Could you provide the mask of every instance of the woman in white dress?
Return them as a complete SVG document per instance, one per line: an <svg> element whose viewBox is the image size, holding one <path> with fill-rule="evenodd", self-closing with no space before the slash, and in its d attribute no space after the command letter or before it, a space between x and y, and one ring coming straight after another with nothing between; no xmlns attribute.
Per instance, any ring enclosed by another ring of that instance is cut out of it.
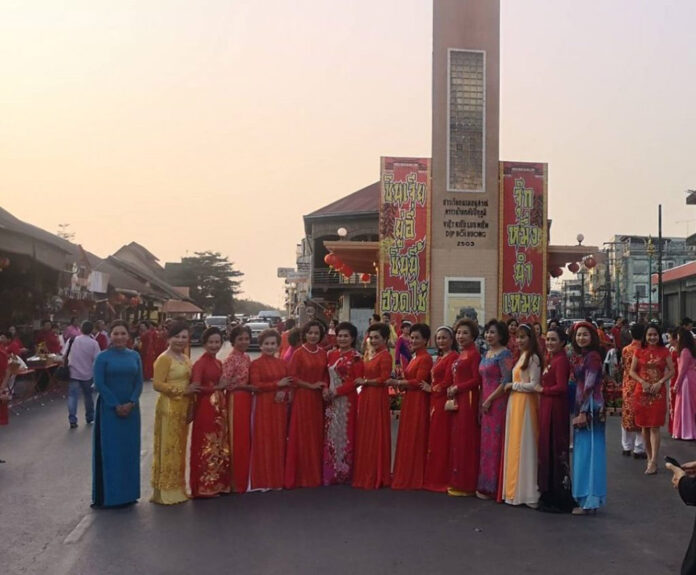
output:
<svg viewBox="0 0 696 575"><path fill-rule="evenodd" d="M538 407L539 399L535 388L541 384L542 359L538 347L538 341L531 326L523 324L518 327L517 340L520 356L513 370L513 381L504 387L511 392L507 407L505 437L503 453L503 468L502 497L506 503L513 505L526 505L536 509L540 497L537 481Z"/></svg>

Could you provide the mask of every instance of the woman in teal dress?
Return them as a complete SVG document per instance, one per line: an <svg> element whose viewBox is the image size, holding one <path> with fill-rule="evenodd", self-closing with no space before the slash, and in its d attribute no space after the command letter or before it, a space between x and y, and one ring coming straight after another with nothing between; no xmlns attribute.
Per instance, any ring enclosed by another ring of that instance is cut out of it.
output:
<svg viewBox="0 0 696 575"><path fill-rule="evenodd" d="M138 401L143 388L143 377L141 361L138 353L127 348L129 336L127 324L122 321L114 321L110 328L111 347L99 354L94 365L94 381L98 394L93 441L93 482L92 505L96 507L116 507L134 503L140 498L140 414Z"/></svg>

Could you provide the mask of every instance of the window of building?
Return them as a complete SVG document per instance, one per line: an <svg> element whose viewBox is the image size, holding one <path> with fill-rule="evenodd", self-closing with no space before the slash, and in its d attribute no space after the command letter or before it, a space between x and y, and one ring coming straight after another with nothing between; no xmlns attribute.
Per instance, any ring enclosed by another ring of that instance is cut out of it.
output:
<svg viewBox="0 0 696 575"><path fill-rule="evenodd" d="M646 298L647 296L647 285L645 284L635 284L634 296L634 298L636 294L641 298Z"/></svg>
<svg viewBox="0 0 696 575"><path fill-rule="evenodd" d="M444 308L444 324L452 326L460 319L466 316L477 319L479 325L485 324L485 280L481 278L445 277Z"/></svg>
<svg viewBox="0 0 696 575"><path fill-rule="evenodd" d="M484 192L485 186L485 53L480 51L458 50L453 49L449 51L448 122L448 154L447 173L448 191Z"/></svg>

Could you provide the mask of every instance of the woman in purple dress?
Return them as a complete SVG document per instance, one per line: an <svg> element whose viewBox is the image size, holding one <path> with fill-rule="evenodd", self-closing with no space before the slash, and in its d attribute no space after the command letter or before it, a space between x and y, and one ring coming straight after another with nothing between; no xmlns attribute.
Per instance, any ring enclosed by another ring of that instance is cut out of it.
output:
<svg viewBox="0 0 696 575"><path fill-rule="evenodd" d="M481 438L480 461L476 495L482 499L496 499L498 495L502 445L504 440L507 396L504 390L505 384L512 381L513 354L507 347L509 336L507 326L503 321L491 320L485 325L485 338L489 349L481 359L479 370L482 379L481 430Z"/></svg>

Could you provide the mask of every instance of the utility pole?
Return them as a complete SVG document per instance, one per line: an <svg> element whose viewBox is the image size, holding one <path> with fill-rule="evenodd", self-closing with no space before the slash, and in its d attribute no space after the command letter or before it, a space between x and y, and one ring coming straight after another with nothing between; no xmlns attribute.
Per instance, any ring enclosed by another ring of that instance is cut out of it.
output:
<svg viewBox="0 0 696 575"><path fill-rule="evenodd" d="M662 262L663 256L662 218L662 205L658 204L658 211L658 267L657 271L658 275L658 319L661 325L664 317L663 312L663 266Z"/></svg>
<svg viewBox="0 0 696 575"><path fill-rule="evenodd" d="M609 251L607 248L606 255L605 280L606 285L605 314L606 318L612 317L611 310L611 283L610 266Z"/></svg>

